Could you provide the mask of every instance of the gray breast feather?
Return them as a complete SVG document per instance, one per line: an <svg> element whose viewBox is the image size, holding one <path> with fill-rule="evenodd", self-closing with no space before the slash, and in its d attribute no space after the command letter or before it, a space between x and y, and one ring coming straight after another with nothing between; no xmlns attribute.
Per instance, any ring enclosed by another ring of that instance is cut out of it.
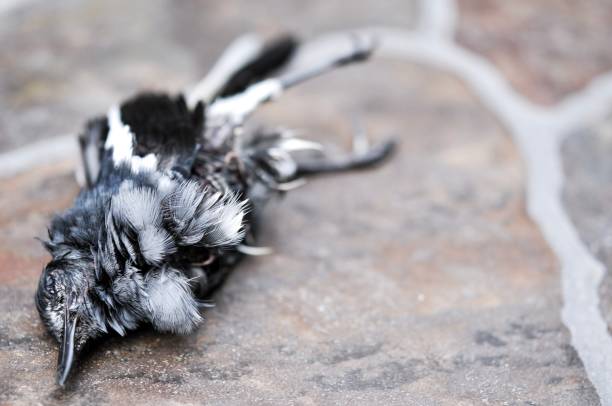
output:
<svg viewBox="0 0 612 406"><path fill-rule="evenodd" d="M243 222L246 210L246 200L240 200L235 194L215 192L202 186L197 180L176 181L171 191L162 193L146 184L137 185L134 181L124 181L110 200L110 205L104 219L104 226L98 238L99 247L93 255L95 275L101 287L96 291L101 301L106 305L110 327L123 335L126 329L136 328L139 320L149 320L157 330L178 333L188 333L200 322L201 317L184 269L192 253L189 246L195 246L201 249L227 247L239 244L245 235ZM129 298L141 298L136 302Z"/></svg>
<svg viewBox="0 0 612 406"><path fill-rule="evenodd" d="M172 230L179 240L179 244L186 245L197 245L213 247L238 244L244 237L243 219L245 214L247 201L241 200L235 195L230 193L222 194L218 192L213 192L203 187L196 181L191 180L182 183L164 199L164 209L171 226Z"/></svg>
<svg viewBox="0 0 612 406"><path fill-rule="evenodd" d="M181 334L186 334L192 331L201 321L201 317L199 313L197 304L191 293L187 278L177 271L168 267L167 268L155 269L148 273L145 279L147 296L144 299L149 317L151 323L157 330Z"/></svg>

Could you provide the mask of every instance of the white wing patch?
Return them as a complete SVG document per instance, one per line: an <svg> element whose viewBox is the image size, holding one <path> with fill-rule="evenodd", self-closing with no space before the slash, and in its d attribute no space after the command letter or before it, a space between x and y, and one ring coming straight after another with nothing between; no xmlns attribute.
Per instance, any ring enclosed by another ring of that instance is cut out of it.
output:
<svg viewBox="0 0 612 406"><path fill-rule="evenodd" d="M246 89L243 93L217 100L208 107L207 112L207 120L222 120L227 119L233 123L241 124L258 106L265 102L279 97L283 90L281 82L276 79L268 79L252 85Z"/></svg>
<svg viewBox="0 0 612 406"><path fill-rule="evenodd" d="M112 158L115 166L125 163L129 164L133 172L138 173L148 171L153 171L157 168L158 160L156 156L151 153L143 157L133 155L133 146L135 139L134 135L129 126L123 123L121 120L119 107L115 104L109 111L107 118L108 120L109 130L105 144L105 149L113 149Z"/></svg>
<svg viewBox="0 0 612 406"><path fill-rule="evenodd" d="M143 157L136 156L132 156L131 161L131 167L133 172L138 173L148 171L152 171L156 170L158 162L157 158L152 152Z"/></svg>
<svg viewBox="0 0 612 406"><path fill-rule="evenodd" d="M105 144L105 149L113 149L112 157L115 164L122 162L129 161L132 157L133 149L134 135L131 131L129 125L124 125L121 121L119 107L116 105L109 110L108 119L109 130Z"/></svg>

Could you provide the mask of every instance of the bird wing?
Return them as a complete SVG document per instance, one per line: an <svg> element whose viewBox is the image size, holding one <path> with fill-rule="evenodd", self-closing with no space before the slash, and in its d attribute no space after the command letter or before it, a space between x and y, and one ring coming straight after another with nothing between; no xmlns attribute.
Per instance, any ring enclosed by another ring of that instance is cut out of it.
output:
<svg viewBox="0 0 612 406"><path fill-rule="evenodd" d="M297 49L299 43L294 37L287 35L276 39L270 42L256 55L230 76L225 84L218 93L216 97L223 98L235 95L244 91L251 85L266 79L283 67L289 62Z"/></svg>
<svg viewBox="0 0 612 406"><path fill-rule="evenodd" d="M108 124L105 117L100 117L89 121L86 125L85 130L79 135L78 140L80 149L83 171L83 176L86 188L91 188L97 180L101 169L104 150L104 145L108 132Z"/></svg>
<svg viewBox="0 0 612 406"><path fill-rule="evenodd" d="M131 157L146 158L152 154L157 164L156 169L181 169L185 174L190 172L195 152L202 136L205 116L203 103L198 103L193 110L188 107L182 95L174 97L161 93L142 93L121 104L119 108L120 121L123 126L127 126L132 134Z"/></svg>

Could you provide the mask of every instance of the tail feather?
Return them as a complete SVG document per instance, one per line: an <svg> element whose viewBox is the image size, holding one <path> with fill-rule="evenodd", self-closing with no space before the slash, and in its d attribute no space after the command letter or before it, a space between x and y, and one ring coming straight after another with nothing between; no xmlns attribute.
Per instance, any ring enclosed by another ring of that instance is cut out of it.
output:
<svg viewBox="0 0 612 406"><path fill-rule="evenodd" d="M228 97L243 92L249 86L257 82L265 79L285 65L291 58L298 47L299 43L296 38L287 35L277 39L265 46L263 50L249 62L230 77L227 82L218 93L216 97Z"/></svg>

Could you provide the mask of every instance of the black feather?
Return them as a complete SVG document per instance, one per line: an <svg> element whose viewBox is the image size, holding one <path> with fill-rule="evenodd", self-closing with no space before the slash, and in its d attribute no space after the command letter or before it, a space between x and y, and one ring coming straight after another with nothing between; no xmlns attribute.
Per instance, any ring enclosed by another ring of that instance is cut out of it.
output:
<svg viewBox="0 0 612 406"><path fill-rule="evenodd" d="M134 154L141 157L151 153L167 157L172 156L174 161L183 167L193 154L197 140L202 132L204 124L204 107L200 102L193 111L189 110L182 95L173 98L166 94L154 93L144 93L131 98L122 104L120 110L122 122L128 125L135 136L134 145Z"/></svg>
<svg viewBox="0 0 612 406"><path fill-rule="evenodd" d="M219 93L217 97L228 97L240 93L245 90L248 86L264 79L280 69L290 60L298 46L299 42L293 36L284 36L268 44L255 59L233 74Z"/></svg>

